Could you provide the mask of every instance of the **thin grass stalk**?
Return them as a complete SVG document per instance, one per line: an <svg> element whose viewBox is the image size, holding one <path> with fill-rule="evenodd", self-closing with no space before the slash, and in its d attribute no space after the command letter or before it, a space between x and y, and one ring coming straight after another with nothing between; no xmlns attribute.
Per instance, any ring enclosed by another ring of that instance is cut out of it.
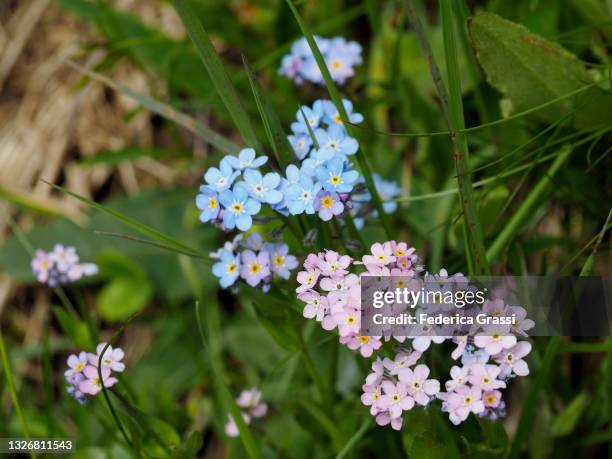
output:
<svg viewBox="0 0 612 459"><path fill-rule="evenodd" d="M23 434L26 439L30 438L29 432L17 394L14 383L12 371L7 351L5 345L1 328L0 329L0 356L2 360L2 364L5 372L10 396L22 429ZM30 457L34 459L36 458L36 454L34 452L30 452Z"/></svg>
<svg viewBox="0 0 612 459"><path fill-rule="evenodd" d="M139 313L135 313L127 321L123 323L119 330L115 332L109 341L104 347L99 356L97 370L98 376L105 401L115 423L118 427L124 439L129 447L133 450L137 457L140 457L140 453L134 446L116 412L108 394L108 390L105 385L102 373L102 358L109 347L121 334L125 328Z"/></svg>
<svg viewBox="0 0 612 459"><path fill-rule="evenodd" d="M552 178L565 162L573 151L573 147L567 146L557 153L557 157L544 176L534 187L516 211L490 246L486 254L487 259L491 262L497 258L503 249L507 246L520 230L525 223L532 215L540 200L549 187Z"/></svg>
<svg viewBox="0 0 612 459"><path fill-rule="evenodd" d="M471 252L474 266L472 274L490 274L490 269L486 258L483 235L472 190L471 176L469 174L469 152L465 133L461 132L465 127L463 112L462 98L452 6L450 0L441 0L441 8L445 56L448 78L449 89L448 93L421 24L412 0L406 0L406 6L410 22L419 42L420 46L428 61L430 72L438 93L444 117L447 124L453 151L453 155L461 201L466 227L464 238L469 249L466 253Z"/></svg>
<svg viewBox="0 0 612 459"><path fill-rule="evenodd" d="M219 358L220 347L217 341L216 328L211 319L208 320L208 326L209 336L213 339L212 343L208 343L204 329L200 309L199 302L195 301L195 307L196 319L199 332L204 350L209 356L213 372L217 378L217 387L221 400L228 408L238 428L240 439L250 459L261 459L261 454L250 429L243 418L241 412L234 399L226 383L224 371L222 364ZM216 305L211 306L216 316Z"/></svg>
<svg viewBox="0 0 612 459"><path fill-rule="evenodd" d="M320 70L331 98L338 111L348 133L352 137L356 137L356 131L353 130L353 126L349 122L349 118L345 108L339 91L333 80L322 55L312 35L307 28L295 6L291 0L285 0L294 15L299 26L308 43ZM363 150L359 149L356 154L357 161L363 174L366 185L370 192L374 205L378 212L381 223L389 239L393 238L392 232L382 205L382 202L375 186L370 167L363 153Z"/></svg>

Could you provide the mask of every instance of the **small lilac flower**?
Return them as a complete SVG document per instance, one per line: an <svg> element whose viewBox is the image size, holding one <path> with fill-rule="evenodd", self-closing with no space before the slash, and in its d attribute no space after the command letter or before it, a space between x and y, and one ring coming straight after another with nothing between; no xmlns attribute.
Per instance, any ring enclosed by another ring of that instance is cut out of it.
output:
<svg viewBox="0 0 612 459"><path fill-rule="evenodd" d="M234 170L243 171L247 169L256 169L260 167L267 162L268 158L267 156L261 156L256 158L256 151L252 148L244 148L239 152L238 157L228 155L223 158L223 161L226 161Z"/></svg>
<svg viewBox="0 0 612 459"><path fill-rule="evenodd" d="M269 243L264 245L264 250L268 253L270 260L270 267L272 272L287 280L290 276L290 271L294 269L298 266L298 262L295 256L288 254L288 245L284 243L273 244Z"/></svg>
<svg viewBox="0 0 612 459"><path fill-rule="evenodd" d="M485 391L482 395L482 400L484 404L485 408L492 408L494 409L499 407L502 400L502 395L501 391L497 390L492 390L490 391Z"/></svg>
<svg viewBox="0 0 612 459"><path fill-rule="evenodd" d="M239 430L237 425L232 415L228 413L228 421L226 424L224 429L226 434L230 437L235 437L239 436ZM242 412L242 416L246 424L250 424L250 420L251 420L250 416L246 413Z"/></svg>
<svg viewBox="0 0 612 459"><path fill-rule="evenodd" d="M269 258L266 252L261 252L258 254L250 250L246 250L241 253L241 266L240 275L250 286L255 287L267 277L271 274L269 267Z"/></svg>
<svg viewBox="0 0 612 459"><path fill-rule="evenodd" d="M212 220L215 220L219 214L220 208L218 194L207 186L201 186L200 189L201 193L196 196L196 206L202 211L199 217L201 221L205 223Z"/></svg>
<svg viewBox="0 0 612 459"><path fill-rule="evenodd" d="M229 250L224 249L220 255L220 261L214 264L212 268L213 274L220 279L220 284L222 288L226 288L234 284L240 275L240 264L239 257Z"/></svg>
<svg viewBox="0 0 612 459"><path fill-rule="evenodd" d="M425 365L421 364L416 366L413 370L406 368L399 371L398 376L399 381L403 383L407 388L408 392L414 399L417 403L423 406L427 405L433 396L440 392L440 384L438 380L434 379L427 379L430 372L429 368Z"/></svg>
<svg viewBox="0 0 612 459"><path fill-rule="evenodd" d="M361 388L364 392L361 397L362 403L366 406L371 406L370 411L371 415L376 416L379 410L377 406L377 402L381 396L381 387L378 385L370 385L366 384Z"/></svg>
<svg viewBox="0 0 612 459"><path fill-rule="evenodd" d="M478 364L471 367L469 381L474 387L479 387L484 391L488 391L506 387L506 383L497 379L501 370L499 366L495 365L486 365Z"/></svg>
<svg viewBox="0 0 612 459"><path fill-rule="evenodd" d="M493 355L500 353L502 350L512 348L517 342L517 338L513 335L504 335L494 332L494 334L487 336L481 336L479 335L474 337L474 344L478 347L483 348L488 354Z"/></svg>
<svg viewBox="0 0 612 459"><path fill-rule="evenodd" d="M112 387L118 380L111 376L111 367L102 367L100 372L102 376L102 380L99 379L98 369L94 366L89 365L84 368L83 373L86 379L85 379L78 384L78 390L84 394L94 395L102 390L102 382L106 388Z"/></svg>
<svg viewBox="0 0 612 459"><path fill-rule="evenodd" d="M448 392L455 390L456 387L464 386L468 382L470 367L465 367L453 366L450 372L451 380L445 382L445 387Z"/></svg>
<svg viewBox="0 0 612 459"><path fill-rule="evenodd" d="M481 398L482 394L479 388L470 388L467 386L458 386L455 391L447 395L446 406L449 413L449 418L452 423L457 425L465 420L470 413L479 414L483 412L485 408Z"/></svg>
<svg viewBox="0 0 612 459"><path fill-rule="evenodd" d="M314 202L315 198L321 189L322 187L320 183L314 183L308 176L304 175L300 179L299 183L291 185L287 188L286 193L289 212L293 215L298 215L302 213L311 214L315 213Z"/></svg>
<svg viewBox="0 0 612 459"><path fill-rule="evenodd" d="M239 396L236 400L237 405L242 408L247 410L250 415L256 418L259 418L265 416L268 408L266 403L262 399L262 395L261 391L256 388L251 389L242 391Z"/></svg>
<svg viewBox="0 0 612 459"><path fill-rule="evenodd" d="M121 362L124 356L124 351L120 348L114 348L109 344L108 347L104 352L104 348L107 346L107 343L103 342L96 347L96 354L89 354L89 363L92 365L97 366L101 355L102 357L101 364L103 368L107 367L114 371L121 372L125 370L125 364ZM102 354L103 350L104 354Z"/></svg>
<svg viewBox="0 0 612 459"><path fill-rule="evenodd" d="M501 377L507 377L513 373L519 376L525 376L529 374L529 369L527 363L523 359L531 350L531 344L527 341L521 341L511 348L503 350L502 352L494 357L495 361L500 365Z"/></svg>
<svg viewBox="0 0 612 459"><path fill-rule="evenodd" d="M359 350L361 356L368 359L371 355L383 345L379 336L350 335L349 336L340 338L340 343L346 345L349 349L354 350Z"/></svg>
<svg viewBox="0 0 612 459"><path fill-rule="evenodd" d="M411 366L415 364L422 355L422 353L417 351L413 351L412 353L408 353L402 352L398 353L393 360L387 357L383 358L383 365L388 371L390 375L396 375L402 370Z"/></svg>
<svg viewBox="0 0 612 459"><path fill-rule="evenodd" d="M32 270L38 281L42 283L47 283L49 279L50 271L53 267L54 263L50 256L44 251L40 249L36 251L36 254L31 263Z"/></svg>
<svg viewBox="0 0 612 459"><path fill-rule="evenodd" d="M356 153L359 147L357 140L347 135L345 130L342 126L332 125L327 130L321 129L317 129L315 132L315 137L320 148L327 148L343 156L352 155Z"/></svg>
<svg viewBox="0 0 612 459"><path fill-rule="evenodd" d="M225 209L223 216L223 224L225 228L229 230L236 227L241 231L246 231L252 226L252 216L258 213L261 208L260 202L249 197L247 190L238 183L233 190L225 190L218 196Z"/></svg>
<svg viewBox="0 0 612 459"><path fill-rule="evenodd" d="M316 197L314 207L322 221L329 221L333 216L340 215L344 210L344 206L337 193L323 190L320 190Z"/></svg>
<svg viewBox="0 0 612 459"><path fill-rule="evenodd" d="M67 362L70 369L65 372L65 375L67 379L71 378L74 379L76 374L81 374L85 367L88 363L88 354L85 352L81 352L77 355L73 354L69 356Z"/></svg>
<svg viewBox="0 0 612 459"><path fill-rule="evenodd" d="M397 418L401 416L403 411L411 410L414 406L415 401L413 397L409 395L407 386L401 382L395 384L388 380L383 380L381 385L384 393L384 395L380 397L377 403L379 409L381 410L388 411L391 418Z"/></svg>
<svg viewBox="0 0 612 459"><path fill-rule="evenodd" d="M79 258L74 247L66 247L61 244L55 244L53 251L49 255L50 259L54 262L55 266L59 272L67 274L71 268L79 262Z"/></svg>
<svg viewBox="0 0 612 459"><path fill-rule="evenodd" d="M358 172L354 170L345 171L345 163L340 157L334 157L325 164L318 167L315 172L318 179L321 183L325 190L340 193L350 193L359 176Z"/></svg>
<svg viewBox="0 0 612 459"><path fill-rule="evenodd" d="M234 181L240 174L238 171L234 171L232 167L226 162L221 162L220 168L212 167L207 170L204 176L205 180L213 191L220 193L229 189Z"/></svg>
<svg viewBox="0 0 612 459"><path fill-rule="evenodd" d="M327 298L314 291L309 291L299 295L300 300L305 302L306 304L303 311L303 316L306 318L315 318L316 321L320 322L322 321L328 306L327 305Z"/></svg>
<svg viewBox="0 0 612 459"><path fill-rule="evenodd" d="M243 175L244 181L238 183L245 187L251 197L262 203L276 204L282 201L283 197L282 193L275 189L280 185L281 178L278 173L268 173L263 176L259 171L250 169L245 170Z"/></svg>

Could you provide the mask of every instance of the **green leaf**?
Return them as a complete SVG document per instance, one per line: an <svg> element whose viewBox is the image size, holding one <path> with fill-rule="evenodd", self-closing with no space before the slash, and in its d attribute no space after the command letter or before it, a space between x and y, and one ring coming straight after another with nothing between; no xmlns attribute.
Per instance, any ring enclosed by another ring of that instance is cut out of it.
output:
<svg viewBox="0 0 612 459"><path fill-rule="evenodd" d="M93 349L95 345L86 323L83 321L78 319L71 315L64 309L60 307L54 307L53 311L60 325L75 347L85 349Z"/></svg>
<svg viewBox="0 0 612 459"><path fill-rule="evenodd" d="M161 442L170 448L175 447L180 444L180 437L174 428L169 424L159 419L153 418L150 417L147 421L149 426L158 437ZM152 438L146 438L143 443L143 452L145 452L147 456L154 458L165 458L169 457L166 451L162 448L160 444Z"/></svg>
<svg viewBox="0 0 612 459"><path fill-rule="evenodd" d="M252 126L247 113L243 106L236 89L229 77L206 31L194 12L185 0L173 0L174 5L210 76L222 100L246 144L261 152L261 147Z"/></svg>
<svg viewBox="0 0 612 459"><path fill-rule="evenodd" d="M555 417L551 425L551 432L554 437L558 437L567 435L573 432L587 405L587 394L581 393L572 400L557 417Z"/></svg>
<svg viewBox="0 0 612 459"><path fill-rule="evenodd" d="M113 322L122 321L128 318L130 315L143 309L151 299L153 292L153 287L149 281L145 279L137 279L126 277L118 277L105 286L99 294L96 306L101 315L105 320Z"/></svg>
<svg viewBox="0 0 612 459"><path fill-rule="evenodd" d="M486 73L489 83L501 92L509 101L509 108L514 112L523 111L579 90L593 83L601 77L587 70L584 64L571 53L557 44L532 33L523 26L491 13L482 13L469 18L469 31L477 58ZM612 98L609 94L594 86L586 91L536 111L532 113L541 120L551 122L557 120L560 113L567 113L574 107L587 102L594 102L576 115L575 122L576 127L587 127L612 116Z"/></svg>

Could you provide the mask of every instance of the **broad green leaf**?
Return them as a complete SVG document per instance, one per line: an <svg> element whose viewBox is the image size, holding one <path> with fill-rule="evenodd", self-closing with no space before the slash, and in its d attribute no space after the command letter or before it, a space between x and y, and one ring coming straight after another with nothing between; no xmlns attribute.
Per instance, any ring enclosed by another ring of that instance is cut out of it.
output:
<svg viewBox="0 0 612 459"><path fill-rule="evenodd" d="M118 277L107 284L99 294L96 307L104 320L116 322L125 320L134 313L143 309L147 304L151 298L153 293L153 288L151 284L148 280L128 277Z"/></svg>
<svg viewBox="0 0 612 459"><path fill-rule="evenodd" d="M73 345L78 348L93 350L94 344L93 339L85 322L76 318L68 313L66 310L60 307L54 307L53 311L61 327L72 342Z"/></svg>
<svg viewBox="0 0 612 459"><path fill-rule="evenodd" d="M570 402L554 419L551 425L551 432L554 437L559 437L572 433L587 405L587 394L581 393Z"/></svg>
<svg viewBox="0 0 612 459"><path fill-rule="evenodd" d="M222 100L246 144L255 149L261 151L261 147L252 126L248 115L241 101L237 91L224 68L222 63L206 31L194 12L185 0L173 0L174 5L210 76Z"/></svg>
<svg viewBox="0 0 612 459"><path fill-rule="evenodd" d="M601 76L591 71L571 53L557 44L532 33L522 25L514 23L491 13L483 13L471 17L468 22L471 39L478 60L486 73L488 81L506 97L506 112L520 112L567 95L571 96L533 112L540 120L552 122L558 119L560 113L567 113L574 107L586 104L584 109L576 115L575 122L576 127L586 127L612 117L612 96L593 85Z"/></svg>

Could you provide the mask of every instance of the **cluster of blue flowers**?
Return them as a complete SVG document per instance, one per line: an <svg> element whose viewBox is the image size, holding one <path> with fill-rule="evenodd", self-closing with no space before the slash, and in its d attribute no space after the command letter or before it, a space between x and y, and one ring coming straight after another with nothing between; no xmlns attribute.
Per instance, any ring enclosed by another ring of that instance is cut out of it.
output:
<svg viewBox="0 0 612 459"><path fill-rule="evenodd" d="M315 36L315 41L324 58L326 64L333 79L339 84L344 84L348 78L354 76L354 66L362 64L362 48L359 43L345 40L342 36L329 39ZM282 58L279 74L284 75L298 84L308 81L318 84L324 83L320 69L305 38L301 38L294 42L290 53Z"/></svg>
<svg viewBox="0 0 612 459"><path fill-rule="evenodd" d="M227 155L221 161L218 168L214 167L209 168L204 175L206 185L202 185L196 199L196 205L201 211L200 218L201 222L211 222L219 225L227 231L236 228L241 231L247 231L252 225L253 221L252 216L259 213L262 203L275 204L281 201L284 196L276 189L280 182L280 175L276 173L268 173L264 175L257 169L268 161L268 156L256 157L255 149L247 148L240 151L238 157ZM241 180L234 183L240 176Z"/></svg>
<svg viewBox="0 0 612 459"><path fill-rule="evenodd" d="M242 235L237 236L232 242L228 242L216 252L211 254L211 258L218 260L213 266L213 274L220 279L221 287L226 288L234 286L240 277L253 287L260 285L263 291L268 291L274 274L286 280L290 278L290 272L298 266L298 262L295 256L288 254L288 245L284 243L265 243L260 233L254 232L242 242Z"/></svg>

